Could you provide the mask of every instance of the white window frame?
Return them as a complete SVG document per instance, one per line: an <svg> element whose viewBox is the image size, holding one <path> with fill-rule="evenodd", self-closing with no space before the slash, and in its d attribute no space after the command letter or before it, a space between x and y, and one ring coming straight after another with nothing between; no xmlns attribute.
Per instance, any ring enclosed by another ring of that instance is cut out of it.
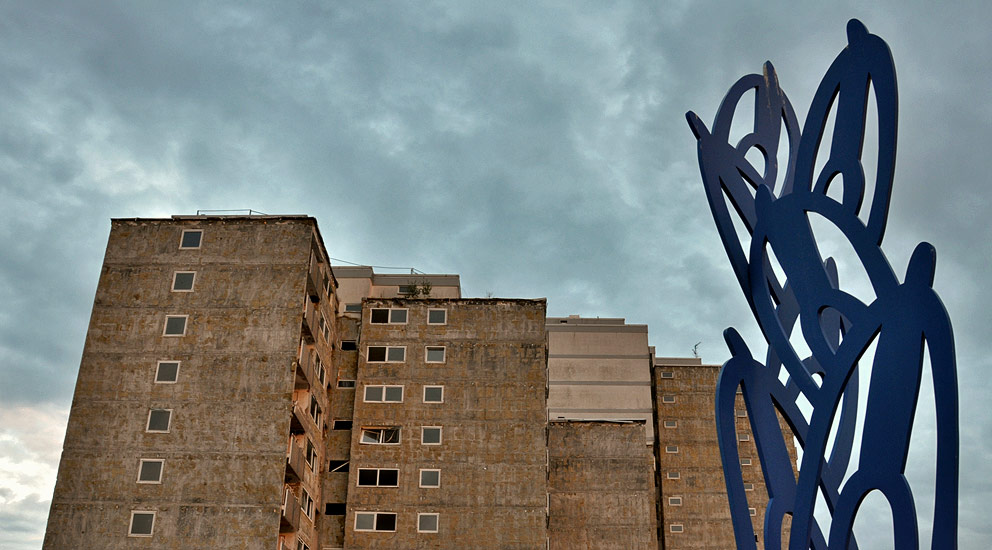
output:
<svg viewBox="0 0 992 550"><path fill-rule="evenodd" d="M425 346L425 350L424 357L425 363L436 364L442 364L446 362L446 346ZM435 351L440 350L441 354L441 360L430 360L429 357L431 351Z"/></svg>
<svg viewBox="0 0 992 550"><path fill-rule="evenodd" d="M196 271L174 271L173 281L171 287L171 292L182 293L189 293L194 292L195 288L196 280ZM179 274L189 274L193 275L193 279L191 285L189 289L177 289L176 284Z"/></svg>
<svg viewBox="0 0 992 550"><path fill-rule="evenodd" d="M665 447L665 450L666 454L678 454L679 452L679 447L676 445L669 445Z"/></svg>
<svg viewBox="0 0 992 550"><path fill-rule="evenodd" d="M749 507L748 509L749 511L749 515L752 517L757 516L757 512L756 508L753 507Z"/></svg>
<svg viewBox="0 0 992 550"><path fill-rule="evenodd" d="M308 415L311 417L316 426L320 427L322 418L322 409L320 405L315 396L311 393L309 393Z"/></svg>
<svg viewBox="0 0 992 550"><path fill-rule="evenodd" d="M355 379L338 379L336 386L339 389L348 389L352 390L356 389L357 384ZM342 383L348 383L348 382L352 383L349 385L342 385Z"/></svg>
<svg viewBox="0 0 992 550"><path fill-rule="evenodd" d="M326 371L321 362L319 356L315 358L315 362L314 367L315 373L321 385L323 386L325 382Z"/></svg>
<svg viewBox="0 0 992 550"><path fill-rule="evenodd" d="M748 415L746 409L737 409L736 412L736 416L739 418L744 418Z"/></svg>
<svg viewBox="0 0 992 550"><path fill-rule="evenodd" d="M367 346L366 351L366 362L375 364L380 363L401 363L405 362L405 354L406 346ZM385 359L381 361L377 360L373 360L369 358L370 350L373 348L385 348ZM398 360L390 359L390 350L402 349L403 353L403 358Z"/></svg>
<svg viewBox="0 0 992 550"><path fill-rule="evenodd" d="M402 430L400 426L363 426L358 434L359 440L359 444L366 445L400 445L402 441ZM397 434L396 442L384 442L382 436L384 432L379 435L377 442L365 441L365 434L367 430L396 430Z"/></svg>
<svg viewBox="0 0 992 550"><path fill-rule="evenodd" d="M662 403L667 404L673 404L677 401L676 400L674 395L663 395L662 398Z"/></svg>
<svg viewBox="0 0 992 550"><path fill-rule="evenodd" d="M660 374L660 378L665 379L673 379L675 374L671 371L662 371Z"/></svg>
<svg viewBox="0 0 992 550"><path fill-rule="evenodd" d="M404 385L365 385L363 388L363 402L370 403L402 403L404 398ZM396 388L397 386L401 391L401 395L399 400L386 400L386 388ZM382 400L369 400L367 390L369 388L382 388Z"/></svg>
<svg viewBox="0 0 992 550"><path fill-rule="evenodd" d="M426 513L417 513L417 533L438 533L439 529L439 513L433 512ZM433 516L435 520L435 530L421 530L421 518L427 516Z"/></svg>
<svg viewBox="0 0 992 550"><path fill-rule="evenodd" d="M181 367L181 361L173 360L161 360L157 362L156 367L156 371L154 381L155 384L176 384L178 381L179 371ZM159 380L159 376L162 363L176 364L176 379L171 381L163 380Z"/></svg>
<svg viewBox="0 0 992 550"><path fill-rule="evenodd" d="M428 308L427 321L427 325L447 325L447 310L443 308ZM444 316L444 320L441 322L431 322L430 317L432 312L443 312Z"/></svg>
<svg viewBox="0 0 992 550"><path fill-rule="evenodd" d="M678 506L682 506L682 497L680 496L672 496L668 497L668 505L674 507Z"/></svg>
<svg viewBox="0 0 992 550"><path fill-rule="evenodd" d="M203 229L184 229L182 232L179 247L180 250L191 250L200 249L202 245L203 239ZM199 233L200 235L197 246L184 246L185 237L187 233Z"/></svg>
<svg viewBox="0 0 992 550"><path fill-rule="evenodd" d="M741 433L743 434L738 434L738 441L741 442L745 442L750 441L750 435L745 433Z"/></svg>
<svg viewBox="0 0 992 550"><path fill-rule="evenodd" d="M751 466L752 464L752 459L750 458L743 458L741 459L740 460L741 466Z"/></svg>
<svg viewBox="0 0 992 550"><path fill-rule="evenodd" d="M186 335L188 327L188 319L189 315L183 314L185 315L166 315L166 319L163 326L162 337L183 337ZM167 332L169 323L169 320L175 318L183 318L183 330L181 334L171 334Z"/></svg>
<svg viewBox="0 0 992 550"><path fill-rule="evenodd" d="M306 516L307 517L312 520L313 518L314 504L314 500L310 495L305 488L301 488L301 492L300 505L301 509Z"/></svg>
<svg viewBox="0 0 992 550"><path fill-rule="evenodd" d="M136 483L141 484L161 484L164 473L164 459L151 459L141 458L139 462L138 474ZM156 462L160 464L158 480L142 480L141 476L143 465L147 463L156 463Z"/></svg>
<svg viewBox="0 0 992 550"><path fill-rule="evenodd" d="M356 487L388 487L390 488L399 486L399 468L357 468L356 481ZM376 484L372 485L364 485L360 483L361 471L376 471ZM386 485L381 483L379 478L382 471L389 471L396 472L396 484L392 485Z"/></svg>
<svg viewBox="0 0 992 550"><path fill-rule="evenodd" d="M754 484L752 483L744 483L744 490L747 491L754 491Z"/></svg>
<svg viewBox="0 0 992 550"><path fill-rule="evenodd" d="M672 523L674 524L670 524L670 532L673 533L684 533L684 528L683 524L679 523Z"/></svg>
<svg viewBox="0 0 992 550"><path fill-rule="evenodd" d="M443 441L443 431L442 426L421 426L421 444L423 445L434 446L441 445ZM435 443L428 443L424 441L424 434L426 429L436 429L438 436L438 441Z"/></svg>
<svg viewBox="0 0 992 550"><path fill-rule="evenodd" d="M303 541L298 539L297 550L310 550L310 547Z"/></svg>
<svg viewBox="0 0 992 550"><path fill-rule="evenodd" d="M318 456L317 447L313 443L309 436L305 436L306 443L304 453L305 462L311 471L311 472L315 472L315 466L318 461Z"/></svg>
<svg viewBox="0 0 992 550"><path fill-rule="evenodd" d="M343 313L348 314L361 314L362 310L362 303L344 303L343 306Z"/></svg>
<svg viewBox="0 0 992 550"><path fill-rule="evenodd" d="M354 530L360 532L396 532L395 525L397 522L398 517L397 513L393 512L367 511L355 511ZM388 530L375 528L378 522L378 515L390 515L394 516L394 529ZM360 515L373 515L373 529L362 529L358 528L358 520Z"/></svg>
<svg viewBox="0 0 992 550"><path fill-rule="evenodd" d="M418 476L418 482L420 488L428 488L432 489L441 487L441 482L440 469L419 469ZM423 474L426 472L436 472L438 475L438 480L437 485L425 485L423 481Z"/></svg>
<svg viewBox="0 0 992 550"><path fill-rule="evenodd" d="M131 510L131 514L129 524L128 537L152 537L154 534L154 530L157 512L152 510ZM152 518L152 525L149 533L134 533L134 518L136 514L151 514Z"/></svg>
<svg viewBox="0 0 992 550"><path fill-rule="evenodd" d="M408 324L409 320L409 308L383 308L379 307L373 308L369 307L369 312L370 310L369 324L379 324L402 325ZM372 312L376 310L387 310L387 322L383 323L372 321ZM397 321L394 321L394 311L402 311L406 312L405 320L401 322Z"/></svg>
<svg viewBox="0 0 992 550"><path fill-rule="evenodd" d="M681 476L679 471L668 471L666 474L666 478L670 480L676 480L681 479Z"/></svg>
<svg viewBox="0 0 992 550"><path fill-rule="evenodd" d="M149 410L148 416L146 420L146 433L171 433L171 425L173 409L161 409L153 408ZM154 430L150 429L150 424L152 413L158 411L167 411L169 415L167 428L164 430Z"/></svg>
<svg viewBox="0 0 992 550"><path fill-rule="evenodd" d="M432 404L444 404L444 385L425 385L423 388L422 401L423 403ZM427 389L441 389L441 399L438 401L429 401L426 399Z"/></svg>
<svg viewBox="0 0 992 550"><path fill-rule="evenodd" d="M673 429L677 428L677 420L665 420L663 424L664 428L669 429Z"/></svg>

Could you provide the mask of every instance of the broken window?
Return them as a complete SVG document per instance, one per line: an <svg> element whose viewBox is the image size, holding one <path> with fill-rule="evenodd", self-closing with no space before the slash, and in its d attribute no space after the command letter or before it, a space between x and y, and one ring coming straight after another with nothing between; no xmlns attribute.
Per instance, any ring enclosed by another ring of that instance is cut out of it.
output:
<svg viewBox="0 0 992 550"><path fill-rule="evenodd" d="M375 428L363 428L360 439L360 443L365 444L400 444L400 427L377 427Z"/></svg>

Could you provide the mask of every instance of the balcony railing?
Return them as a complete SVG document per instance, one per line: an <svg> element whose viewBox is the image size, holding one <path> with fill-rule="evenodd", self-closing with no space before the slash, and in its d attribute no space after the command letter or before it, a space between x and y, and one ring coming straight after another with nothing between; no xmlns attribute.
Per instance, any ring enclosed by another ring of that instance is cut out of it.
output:
<svg viewBox="0 0 992 550"><path fill-rule="evenodd" d="M287 457L287 463L285 475L285 483L296 483L302 481L305 466L304 457L304 453L300 445L291 442L289 453Z"/></svg>
<svg viewBox="0 0 992 550"><path fill-rule="evenodd" d="M291 532L295 532L299 529L301 510L298 500L289 488L285 488L285 493L281 516L280 527L280 533Z"/></svg>

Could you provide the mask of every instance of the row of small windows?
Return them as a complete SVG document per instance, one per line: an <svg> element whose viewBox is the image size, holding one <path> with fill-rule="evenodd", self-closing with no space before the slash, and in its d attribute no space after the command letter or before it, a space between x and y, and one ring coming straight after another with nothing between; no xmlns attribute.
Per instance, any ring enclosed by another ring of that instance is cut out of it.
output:
<svg viewBox="0 0 992 550"><path fill-rule="evenodd" d="M370 512L360 511L355 513L355 522L354 527L355 531L395 532L397 523L397 514L392 512ZM439 513L418 513L417 518L417 532L422 533L437 533L439 529Z"/></svg>
<svg viewBox="0 0 992 550"><path fill-rule="evenodd" d="M370 308L370 324L407 324L408 320L408 308ZM446 324L446 309L428 309L427 324L432 325L442 325ZM348 304L345 308L346 312L361 312L361 304ZM358 305L357 311L352 306Z"/></svg>
<svg viewBox="0 0 992 550"><path fill-rule="evenodd" d="M404 385L365 385L364 390L363 402L372 403L403 403ZM443 403L444 399L444 385L425 385L423 388L423 403Z"/></svg>
<svg viewBox="0 0 992 550"><path fill-rule="evenodd" d="M406 359L406 346L369 346L367 349L367 362L371 363L392 362L404 362ZM426 363L444 363L446 360L446 348L443 346L425 346L424 358Z"/></svg>
<svg viewBox="0 0 992 550"><path fill-rule="evenodd" d="M401 443L401 428L397 426L384 426L380 427L363 427L360 434L359 441L360 444L376 445L397 445ZM442 426L421 426L421 445L440 445L442 442Z"/></svg>

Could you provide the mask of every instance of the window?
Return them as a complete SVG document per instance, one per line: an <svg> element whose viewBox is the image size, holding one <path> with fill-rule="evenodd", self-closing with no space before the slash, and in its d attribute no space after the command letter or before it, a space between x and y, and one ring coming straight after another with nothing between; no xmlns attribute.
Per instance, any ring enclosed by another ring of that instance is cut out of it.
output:
<svg viewBox="0 0 992 550"><path fill-rule="evenodd" d="M680 472L676 471L670 471L668 472L667 473L667 479L673 479L671 480L680 479Z"/></svg>
<svg viewBox="0 0 992 550"><path fill-rule="evenodd" d="M330 460L328 470L330 472L349 472L349 460Z"/></svg>
<svg viewBox="0 0 992 550"><path fill-rule="evenodd" d="M665 403L675 403L675 396L673 395L664 395L662 398L662 402Z"/></svg>
<svg viewBox="0 0 992 550"><path fill-rule="evenodd" d="M682 524L671 524L670 527L670 532L675 533L681 533L684 531L683 526Z"/></svg>
<svg viewBox="0 0 992 550"><path fill-rule="evenodd" d="M669 429L673 428L677 428L677 421L675 420L665 420L664 423L664 428L669 428Z"/></svg>
<svg viewBox="0 0 992 550"><path fill-rule="evenodd" d="M320 427L321 421L322 410L314 395L310 394L309 398L310 400L309 410L309 414L314 421L317 426Z"/></svg>
<svg viewBox="0 0 992 550"><path fill-rule="evenodd" d="M740 460L741 466L751 466L753 461L749 458L743 458Z"/></svg>
<svg viewBox="0 0 992 550"><path fill-rule="evenodd" d="M419 293L419 289L417 285L398 285L398 294L403 295L413 295Z"/></svg>
<svg viewBox="0 0 992 550"><path fill-rule="evenodd" d="M298 550L310 550L309 546L304 542L302 540L298 540L297 549Z"/></svg>
<svg viewBox="0 0 992 550"><path fill-rule="evenodd" d="M741 418L746 417L747 413L746 414L746 409L737 409L736 412L736 416Z"/></svg>
<svg viewBox="0 0 992 550"><path fill-rule="evenodd" d="M130 521L129 536L134 537L152 537L156 512L152 511L132 511Z"/></svg>
<svg viewBox="0 0 992 550"><path fill-rule="evenodd" d="M362 305L359 303L352 303L350 304L345 304L344 311L346 313L362 313Z"/></svg>
<svg viewBox="0 0 992 550"><path fill-rule="evenodd" d="M752 483L744 483L744 490L747 491L753 491L754 489L754 484Z"/></svg>
<svg viewBox="0 0 992 550"><path fill-rule="evenodd" d="M171 315L167 316L163 332L163 336L185 336L188 315Z"/></svg>
<svg viewBox="0 0 992 550"><path fill-rule="evenodd" d="M192 292L194 284L195 272L174 271L174 277L172 285L172 292Z"/></svg>
<svg viewBox="0 0 992 550"><path fill-rule="evenodd" d="M315 360L315 372L321 386L323 386L325 381L325 370L318 356Z"/></svg>
<svg viewBox="0 0 992 550"><path fill-rule="evenodd" d="M306 490L307 489L301 489L302 495L300 502L301 502L301 509L308 518L313 519L314 502L312 498Z"/></svg>
<svg viewBox="0 0 992 550"><path fill-rule="evenodd" d="M359 468L358 473L357 486L362 487L398 487L398 469Z"/></svg>
<svg viewBox="0 0 992 550"><path fill-rule="evenodd" d="M332 515L337 515L341 516L346 515L346 503L325 503L325 515L331 516Z"/></svg>
<svg viewBox="0 0 992 550"><path fill-rule="evenodd" d="M398 386L370 385L365 387L364 402L394 402L398 403L403 401L403 386Z"/></svg>
<svg viewBox="0 0 992 550"><path fill-rule="evenodd" d="M306 440L306 447L305 460L307 465L313 473L315 470L315 465L317 458L317 454L316 449L313 444L308 437Z"/></svg>
<svg viewBox="0 0 992 550"><path fill-rule="evenodd" d="M407 309L393 308L372 308L370 311L370 323L375 324L407 324Z"/></svg>
<svg viewBox="0 0 992 550"><path fill-rule="evenodd" d="M745 442L750 440L750 435L748 434L739 434L738 436L738 440L742 442Z"/></svg>
<svg viewBox="0 0 992 550"><path fill-rule="evenodd" d="M419 486L422 488L440 488L440 469L420 469L419 472L420 479Z"/></svg>
<svg viewBox="0 0 992 550"><path fill-rule="evenodd" d="M428 309L428 325L442 325L446 324L446 309Z"/></svg>
<svg viewBox="0 0 992 550"><path fill-rule="evenodd" d="M439 513L418 513L418 526L417 531L423 533L438 533L438 527Z"/></svg>
<svg viewBox="0 0 992 550"><path fill-rule="evenodd" d="M678 446L674 445L670 445L665 447L665 452L671 454L675 454L679 452Z"/></svg>
<svg viewBox="0 0 992 550"><path fill-rule="evenodd" d="M162 384L176 383L178 377L179 361L158 361L155 378L155 383L164 383Z"/></svg>
<svg viewBox="0 0 992 550"><path fill-rule="evenodd" d="M445 363L445 347L441 346L427 346L425 355L427 355L425 359L427 363Z"/></svg>
<svg viewBox="0 0 992 550"><path fill-rule="evenodd" d="M752 516L756 516L757 514L756 508L750 507L748 508L749 512L749 515Z"/></svg>
<svg viewBox="0 0 992 550"><path fill-rule="evenodd" d="M682 504L682 497L680 496L673 496L668 498L668 505L673 506L681 506Z"/></svg>
<svg viewBox="0 0 992 550"><path fill-rule="evenodd" d="M443 394L444 386L424 386L423 401L425 403L443 403Z"/></svg>
<svg viewBox="0 0 992 550"><path fill-rule="evenodd" d="M367 361L371 363L380 362L401 362L405 361L405 347L397 346L369 346L367 349Z"/></svg>
<svg viewBox="0 0 992 550"><path fill-rule="evenodd" d="M342 340L340 343L340 349L343 351L357 351L357 340Z"/></svg>
<svg viewBox="0 0 992 550"><path fill-rule="evenodd" d="M392 532L396 530L396 514L389 512L356 512L355 517L355 531L383 531Z"/></svg>
<svg viewBox="0 0 992 550"><path fill-rule="evenodd" d="M353 420L334 420L332 426L332 430L351 430L353 425Z"/></svg>
<svg viewBox="0 0 992 550"><path fill-rule="evenodd" d="M161 483L164 459L140 459L139 464L139 471L137 483L146 484L157 484Z"/></svg>
<svg viewBox="0 0 992 550"><path fill-rule="evenodd" d="M180 249L197 249L201 247L202 234L202 230L182 230Z"/></svg>
<svg viewBox="0 0 992 550"><path fill-rule="evenodd" d="M439 426L424 426L422 429L422 445L441 445L441 440L442 428Z"/></svg>
<svg viewBox="0 0 992 550"><path fill-rule="evenodd" d="M356 383L355 380L350 380L342 379L337 381L337 387L340 389L352 389L356 387Z"/></svg>
<svg viewBox="0 0 992 550"><path fill-rule="evenodd" d="M392 445L400 443L400 427L371 427L361 429L360 444L371 444Z"/></svg>
<svg viewBox="0 0 992 550"><path fill-rule="evenodd" d="M168 433L170 429L172 409L151 409L147 421L146 432L161 433Z"/></svg>
<svg viewBox="0 0 992 550"><path fill-rule="evenodd" d="M674 373L670 371L662 371L660 377L663 379L673 379L674 377Z"/></svg>

